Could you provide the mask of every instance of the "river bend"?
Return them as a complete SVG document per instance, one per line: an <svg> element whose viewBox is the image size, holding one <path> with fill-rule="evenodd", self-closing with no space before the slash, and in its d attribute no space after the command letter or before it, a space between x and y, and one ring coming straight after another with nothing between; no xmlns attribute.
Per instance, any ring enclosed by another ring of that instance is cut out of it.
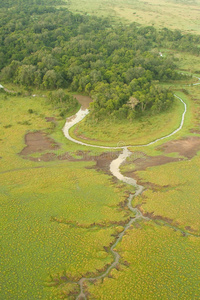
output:
<svg viewBox="0 0 200 300"><path fill-rule="evenodd" d="M83 286L86 281L93 281L99 279L105 278L110 272L114 268L118 265L120 259L120 255L114 250L117 245L121 240L126 232L130 227L136 220L141 219L149 220L149 218L143 216L141 212L136 208L132 207L132 202L133 198L139 195L143 192L144 188L142 185L137 184L137 181L132 178L126 177L121 174L120 169L120 165L133 153L128 150L128 147L136 147L140 146L144 147L149 146L157 142L172 136L182 129L184 123L185 115L187 111L187 106L185 102L179 97L175 95L176 98L183 103L184 109L179 127L168 135L159 138L147 144L141 145L132 145L112 147L101 145L94 145L82 142L71 137L69 132L70 128L84 119L88 114L90 110L81 108L75 115L67 119L64 127L63 132L66 138L74 143L86 146L104 149L122 149L122 153L120 153L118 157L111 162L110 167L110 171L114 177L123 182L130 185L135 187L135 193L129 195L127 205L130 211L134 213L135 216L131 218L129 222L124 226L124 230L118 235L113 245L111 246L110 251L113 256L113 261L111 265L104 271L104 273L98 276L89 278L83 277L78 281L80 288L80 292L76 299L77 300L83 299L87 299L86 295L84 291L84 286Z"/></svg>

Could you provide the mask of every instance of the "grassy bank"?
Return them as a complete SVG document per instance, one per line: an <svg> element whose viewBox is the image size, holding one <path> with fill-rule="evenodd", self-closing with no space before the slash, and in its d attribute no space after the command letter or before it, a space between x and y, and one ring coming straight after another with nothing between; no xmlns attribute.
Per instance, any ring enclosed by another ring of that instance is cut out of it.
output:
<svg viewBox="0 0 200 300"><path fill-rule="evenodd" d="M109 120L109 119L95 123L90 121L84 120L79 124L73 127L70 133L74 138L88 143L89 144L112 146L135 145L143 145L153 141L159 138L169 134L179 127L184 109L183 104L176 98L174 103L170 110L153 116L147 117L147 116L140 119L134 119L133 121L125 120L120 121L116 120ZM184 99L188 104L187 98L185 96Z"/></svg>

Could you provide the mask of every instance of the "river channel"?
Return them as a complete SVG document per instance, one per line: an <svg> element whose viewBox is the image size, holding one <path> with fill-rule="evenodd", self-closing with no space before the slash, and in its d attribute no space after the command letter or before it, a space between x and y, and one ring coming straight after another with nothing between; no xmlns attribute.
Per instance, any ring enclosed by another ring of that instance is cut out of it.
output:
<svg viewBox="0 0 200 300"><path fill-rule="evenodd" d="M66 138L74 143L91 147L106 149L121 149L122 151L117 158L113 160L110 164L110 170L111 174L119 180L125 183L135 187L135 193L129 195L127 205L130 211L136 215L131 218L129 222L124 226L124 230L119 234L114 243L111 247L110 250L113 256L113 261L111 265L106 269L104 273L98 276L89 278L83 277L78 281L80 288L80 292L76 299L76 300L87 299L86 295L84 291L84 283L87 281L92 281L106 277L110 272L113 269L118 265L120 259L120 255L114 250L117 245L121 240L126 232L130 227L135 220L142 219L149 220L148 218L143 216L139 209L133 207L132 202L133 198L139 195L144 191L144 187L136 183L138 182L132 178L126 177L121 174L120 169L120 165L133 153L128 150L128 147L136 147L140 146L144 147L149 146L157 142L173 135L182 129L184 123L185 115L187 111L187 107L185 102L179 97L175 95L176 98L183 103L184 109L179 127L171 133L165 136L159 138L147 144L141 145L130 145L124 146L110 147L102 145L101 146L97 145L88 144L81 141L77 140L70 136L69 130L76 124L83 120L89 113L89 109L81 107L79 111L73 116L67 119L64 127L63 132Z"/></svg>

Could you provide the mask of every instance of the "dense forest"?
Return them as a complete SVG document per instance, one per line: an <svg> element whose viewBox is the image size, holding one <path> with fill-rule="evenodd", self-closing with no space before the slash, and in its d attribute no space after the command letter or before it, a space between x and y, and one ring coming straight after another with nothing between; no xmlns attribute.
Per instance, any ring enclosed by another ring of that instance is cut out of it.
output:
<svg viewBox="0 0 200 300"><path fill-rule="evenodd" d="M0 4L1 9L0 18L0 58L1 80L5 82L12 82L30 88L46 89L51 90L64 88L93 96L94 101L91 105L91 114L98 119L107 116L114 116L118 118L127 118L131 119L146 112L157 113L166 109L170 106L174 99L172 91L160 87L158 82L163 81L180 79L183 75L176 73L176 65L172 58L163 57L158 49L165 46L181 50L190 51L199 56L200 51L199 45L200 37L189 34L185 35L178 31L171 31L167 29L157 30L152 27L142 27L135 23L128 26L114 23L106 19L72 13L62 6L63 1L43 0L17 0L13 6L13 1L7 0Z"/></svg>

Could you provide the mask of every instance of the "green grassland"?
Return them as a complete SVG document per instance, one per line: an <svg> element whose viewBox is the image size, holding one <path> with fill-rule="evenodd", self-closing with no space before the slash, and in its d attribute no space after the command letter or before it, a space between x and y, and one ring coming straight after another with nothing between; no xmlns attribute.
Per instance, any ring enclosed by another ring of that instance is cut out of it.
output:
<svg viewBox="0 0 200 300"><path fill-rule="evenodd" d="M110 278L106 278L103 282L99 281L89 287L90 299L141 299L199 299L199 285L198 281L199 263L198 250L200 246L200 240L193 237L183 238L180 234L166 227L157 225L151 221L145 224L139 224L127 233L120 244L116 247L122 258L122 262L127 262L128 266L121 265L119 269L111 272Z"/></svg>
<svg viewBox="0 0 200 300"><path fill-rule="evenodd" d="M150 182L152 185L152 190L151 188L145 191L141 196L136 199L134 204L143 203L142 208L146 212L153 212L155 216L160 216L171 219L173 224L179 224L179 226L183 228L190 226L196 233L200 233L200 225L199 218L200 210L199 195L200 191L198 178L199 172L199 157L197 156L191 160L185 161L180 161L175 163L171 163L161 166L153 167L146 172L144 171L137 172L137 175L142 178L141 182Z"/></svg>
<svg viewBox="0 0 200 300"><path fill-rule="evenodd" d="M95 273L97 269L102 269L108 263L112 262L112 256L104 250L104 246L108 246L114 239L112 235L121 230L121 226L113 226L111 222L124 221L127 217L124 212L117 210L118 203L124 200L124 193L119 190L114 194L115 189L110 184L108 176L101 175L94 171L84 169L85 164L66 163L62 166L48 166L44 168L19 171L1 174L1 226L3 238L3 246L1 250L2 289L1 294L4 299L48 299L53 292L48 288L44 284L52 277L65 271L70 277L77 279L89 271ZM86 227L95 222L103 223L107 222L107 227L97 226L89 229ZM53 216L59 221L51 222ZM82 226L77 226L76 222Z"/></svg>
<svg viewBox="0 0 200 300"><path fill-rule="evenodd" d="M66 1L66 5L71 11L81 13L93 14L99 16L103 16L112 17L117 21L121 20L123 22L135 22L146 25L155 26L161 28L166 27L172 29L179 29L182 31L189 32L200 33L200 15L199 11L200 5L200 0L190 1L186 1L182 0L178 1L172 0L173 1L160 0L162 1L155 0L141 1L131 1L127 0L123 1L119 0L115 1L111 0L100 0L102 1L95 0L91 1L81 0L72 0L70 1Z"/></svg>
<svg viewBox="0 0 200 300"><path fill-rule="evenodd" d="M49 162L35 162L23 159L17 154L25 147L24 136L27 132L42 130L44 132L49 132L50 124L46 122L45 117L57 117L58 131L62 129L63 121L59 117L59 113L46 104L46 100L42 98L9 96L2 94L0 99L1 111L0 137L1 141L0 178L1 226L2 243L1 252L1 281L2 285L1 296L5 299L57 299L56 293L62 293L62 289L53 287L49 282L59 274L67 273L70 278L76 280L89 271L95 273L97 269L101 269L113 259L111 254L103 248L113 242L115 234L123 229L117 222L124 221L128 218L127 212L120 209L119 204L125 200L125 188L120 188L112 182L110 176L97 172L93 169L86 169L95 163L89 162L55 161ZM76 145L59 138L60 134L55 134L57 143L61 144L61 149L53 152L59 154L67 150L72 153L77 149ZM27 109L32 109L35 113L29 114ZM101 225L89 227L95 222ZM66 282L65 290L69 287Z"/></svg>

